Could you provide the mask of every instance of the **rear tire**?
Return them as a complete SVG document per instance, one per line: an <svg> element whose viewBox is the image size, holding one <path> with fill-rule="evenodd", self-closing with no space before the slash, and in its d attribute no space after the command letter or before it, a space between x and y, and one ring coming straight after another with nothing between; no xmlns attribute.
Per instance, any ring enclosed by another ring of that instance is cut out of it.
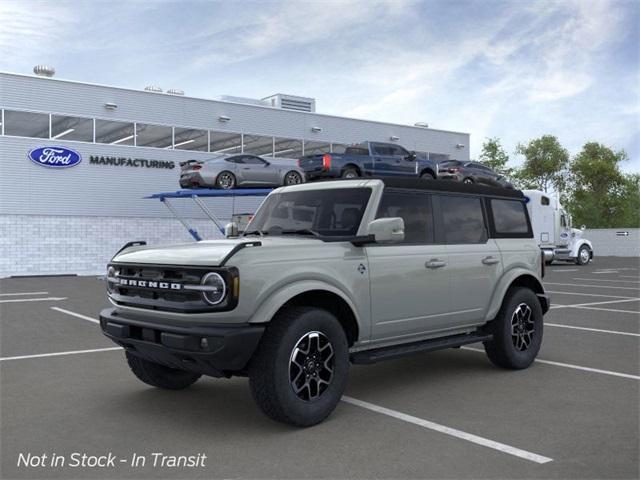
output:
<svg viewBox="0 0 640 480"><path fill-rule="evenodd" d="M127 362L131 370L138 379L147 384L159 388L173 390L180 390L188 387L197 381L202 375L190 372L171 368L147 360L127 352L126 353Z"/></svg>
<svg viewBox="0 0 640 480"><path fill-rule="evenodd" d="M464 178L463 181L464 184L473 184L476 182L470 177L466 177L468 178Z"/></svg>
<svg viewBox="0 0 640 480"><path fill-rule="evenodd" d="M352 167L347 167L342 171L341 178L348 179L355 179L360 177L358 170Z"/></svg>
<svg viewBox="0 0 640 480"><path fill-rule="evenodd" d="M220 172L216 178L216 187L220 189L228 190L229 189L233 189L236 185L236 178L234 174L228 171Z"/></svg>
<svg viewBox="0 0 640 480"><path fill-rule="evenodd" d="M436 176L432 173L427 171L428 172L423 172L420 176L420 178L427 180L436 180Z"/></svg>
<svg viewBox="0 0 640 480"><path fill-rule="evenodd" d="M273 420L301 427L308 427L321 422L334 410L341 397L346 385L349 366L348 346L345 332L335 316L322 309L307 307L292 307L281 311L269 324L249 365L249 383L253 398L262 411Z"/></svg>
<svg viewBox="0 0 640 480"><path fill-rule="evenodd" d="M535 293L530 288L516 287L508 290L501 307L496 317L489 325L489 331L493 336L492 340L484 342L485 350L491 362L500 367L510 369L525 369L534 361L539 351L543 335L543 315L541 306Z"/></svg>
<svg viewBox="0 0 640 480"><path fill-rule="evenodd" d="M303 183L303 179L301 174L299 172L295 171L290 171L285 174L283 184L286 186L290 185L294 185Z"/></svg>

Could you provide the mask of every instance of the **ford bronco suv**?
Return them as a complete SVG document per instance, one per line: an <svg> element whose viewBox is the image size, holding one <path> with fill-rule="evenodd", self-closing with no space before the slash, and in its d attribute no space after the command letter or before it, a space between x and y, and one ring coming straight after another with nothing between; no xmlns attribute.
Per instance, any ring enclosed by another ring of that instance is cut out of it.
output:
<svg viewBox="0 0 640 480"><path fill-rule="evenodd" d="M107 268L107 290L113 307L100 312L102 332L124 348L130 369L143 382L163 389L184 389L204 375L216 377L248 376L252 395L264 413L275 420L305 427L321 422L333 411L345 388L350 363L372 363L410 354L482 342L491 362L509 370L529 367L541 347L544 314L550 307L541 282L545 266L534 238L523 194L516 190L415 179L333 180L278 188L268 195L241 237L169 246L130 245L117 253Z"/></svg>

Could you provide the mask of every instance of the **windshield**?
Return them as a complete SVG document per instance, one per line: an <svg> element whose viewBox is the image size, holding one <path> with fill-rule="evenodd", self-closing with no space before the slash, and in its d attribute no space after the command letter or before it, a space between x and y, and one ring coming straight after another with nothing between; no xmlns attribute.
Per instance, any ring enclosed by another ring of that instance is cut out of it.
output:
<svg viewBox="0 0 640 480"><path fill-rule="evenodd" d="M268 235L287 235L292 234L322 236L355 236L357 232L372 190L368 188L352 188L336 189L332 188L281 193L269 195L248 226L245 235L259 234Z"/></svg>

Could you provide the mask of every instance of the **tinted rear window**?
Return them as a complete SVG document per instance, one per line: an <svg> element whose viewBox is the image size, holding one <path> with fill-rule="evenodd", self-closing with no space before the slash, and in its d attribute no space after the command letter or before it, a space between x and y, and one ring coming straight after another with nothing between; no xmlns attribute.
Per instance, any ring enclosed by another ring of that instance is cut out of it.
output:
<svg viewBox="0 0 640 480"><path fill-rule="evenodd" d="M488 237L485 225L481 199L472 197L454 196L440 196L440 206L442 215L446 244L466 244L485 243Z"/></svg>
<svg viewBox="0 0 640 480"><path fill-rule="evenodd" d="M525 234L529 232L529 226L527 220L525 203L519 201L511 200L491 199L491 208L493 216L493 221L496 233L501 234Z"/></svg>
<svg viewBox="0 0 640 480"><path fill-rule="evenodd" d="M369 152L367 148L361 147L347 147L345 151L345 155L361 155L368 156Z"/></svg>

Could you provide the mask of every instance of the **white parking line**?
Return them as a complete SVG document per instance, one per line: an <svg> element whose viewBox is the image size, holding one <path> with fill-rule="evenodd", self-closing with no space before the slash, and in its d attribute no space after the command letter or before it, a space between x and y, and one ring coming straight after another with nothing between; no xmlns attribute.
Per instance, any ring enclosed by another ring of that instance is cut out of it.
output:
<svg viewBox="0 0 640 480"><path fill-rule="evenodd" d="M630 298L628 299L620 299L605 301L594 302L577 304L565 305L560 304L551 306L551 309L568 308L588 307L596 305L631 302L640 300L640 298Z"/></svg>
<svg viewBox="0 0 640 480"><path fill-rule="evenodd" d="M555 272L570 272L579 271L582 269L553 269L550 271Z"/></svg>
<svg viewBox="0 0 640 480"><path fill-rule="evenodd" d="M599 297L614 298L627 299L631 299L636 297L621 296L587 293L570 292L560 291L556 291L546 290L546 293L559 294L574 295L578 296Z"/></svg>
<svg viewBox="0 0 640 480"><path fill-rule="evenodd" d="M347 396L343 396L342 401L371 411L385 415L425 428L432 430L477 444L486 447L540 464L544 464L553 461L553 459L501 443L459 430L403 413L377 405Z"/></svg>
<svg viewBox="0 0 640 480"><path fill-rule="evenodd" d="M606 288L622 290L633 290L635 291L640 290L640 287L623 287L615 285L598 285L566 283L544 282L546 286L547 285L573 286L579 287L596 288Z"/></svg>
<svg viewBox="0 0 640 480"><path fill-rule="evenodd" d="M18 299L12 299L0 300L0 303L10 303L25 302L46 301L60 301L65 300L68 298L66 297L48 297L46 298L40 298Z"/></svg>
<svg viewBox="0 0 640 480"><path fill-rule="evenodd" d="M59 352L43 354L39 354L19 356L9 357L4 357L0 358L0 361L8 361L17 360L38 358L58 356L62 356L79 354L101 352L118 350L122 350L122 347L110 347L106 348L83 350L73 351Z"/></svg>
<svg viewBox="0 0 640 480"><path fill-rule="evenodd" d="M602 282L623 283L640 283L640 281L626 280L618 280L606 279L598 278L597 280L586 278L577 277L573 277L573 280L577 280L594 281Z"/></svg>
<svg viewBox="0 0 640 480"><path fill-rule="evenodd" d="M637 275L633 276L623 275L619 275L620 278L631 278L638 279L638 276Z"/></svg>
<svg viewBox="0 0 640 480"><path fill-rule="evenodd" d="M50 293L48 292L22 292L18 293L0 293L0 296L16 296L35 295L47 295Z"/></svg>
<svg viewBox="0 0 640 480"><path fill-rule="evenodd" d="M611 312L620 313L624 313L636 315L640 315L640 312L636 311L629 310L613 309L595 307L585 306L578 306L573 308L580 309L595 310Z"/></svg>
<svg viewBox="0 0 640 480"><path fill-rule="evenodd" d="M557 366L566 368L573 369L595 373L598 373L613 376L632 379L636 380L640 380L640 376L636 375L629 374L605 370L564 363L540 359L536 358L533 362ZM461 349L477 352L484 353L486 352L484 350L471 347L462 346Z"/></svg>
<svg viewBox="0 0 640 480"><path fill-rule="evenodd" d="M592 273L594 274L608 274L619 273L619 271L617 270L608 270L604 271L596 271Z"/></svg>
<svg viewBox="0 0 640 480"><path fill-rule="evenodd" d="M89 321L90 322L98 324L100 323L99 320L80 314L64 309L57 307L49 307L53 310L72 316Z"/></svg>
<svg viewBox="0 0 640 480"><path fill-rule="evenodd" d="M600 333L605 333L621 335L629 336L640 337L640 334L636 333L616 331L583 327L551 323L544 322L544 327L549 326L553 327L562 328L572 329L586 331Z"/></svg>

